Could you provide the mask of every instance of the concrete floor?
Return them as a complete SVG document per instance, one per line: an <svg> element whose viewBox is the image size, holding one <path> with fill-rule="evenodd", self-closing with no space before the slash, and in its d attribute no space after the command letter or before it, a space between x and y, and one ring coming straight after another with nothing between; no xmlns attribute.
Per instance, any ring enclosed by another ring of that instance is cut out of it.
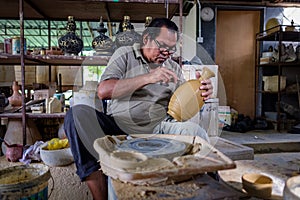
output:
<svg viewBox="0 0 300 200"><path fill-rule="evenodd" d="M273 131L256 131L244 133L227 132L223 131L220 136L221 137L239 144L247 145L253 148L255 153L253 160L240 160L236 161L237 168L230 170L224 170L219 172L221 178L224 183L242 192L241 176L247 172L259 172L270 176L273 180L275 182L272 193L273 194L272 199L282 199L282 193L285 181L293 175L299 173L300 163L300 134L294 134L280 133ZM78 177L75 173L76 169L74 164L63 167L51 167L50 170L55 184L49 179L49 193L53 187L53 191L49 199L57 200L55 199L67 200L71 199L90 200L92 199L91 195L87 187L84 183L81 183ZM0 159L0 169L23 163L9 163L3 155ZM258 198L250 198L254 200Z"/></svg>
<svg viewBox="0 0 300 200"><path fill-rule="evenodd" d="M253 148L255 153L263 153L286 152L300 152L300 134L292 134L284 132L279 132L272 130L254 130L256 131L251 131L244 133L231 132L223 131L221 132L220 137L236 143L244 145Z"/></svg>
<svg viewBox="0 0 300 200"><path fill-rule="evenodd" d="M300 134L292 134L281 132L282 133L271 130L266 131L253 131L245 133L228 132L222 131L221 137L239 144L254 148L254 160L240 160L236 161L237 168L230 170L224 170L219 172L221 178L225 183L238 190L243 192L241 178L244 173L259 173L264 174L272 178L273 182L274 182L272 190L272 199L283 199L283 190L285 185L285 181L289 178L296 175L300 175ZM250 198L254 200L258 198Z"/></svg>

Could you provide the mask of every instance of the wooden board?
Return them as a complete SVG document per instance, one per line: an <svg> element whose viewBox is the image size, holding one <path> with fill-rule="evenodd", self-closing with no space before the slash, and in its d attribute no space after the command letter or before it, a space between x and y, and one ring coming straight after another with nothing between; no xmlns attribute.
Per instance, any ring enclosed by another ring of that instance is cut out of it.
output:
<svg viewBox="0 0 300 200"><path fill-rule="evenodd" d="M157 187L153 186L135 186L131 184L122 183L122 182L115 180L112 181L113 186L117 199L128 200L133 200L131 199L140 200L144 200L155 199L166 200L189 199L211 200L216 199L225 199L236 200L246 196L246 195L242 193L216 181L207 175L199 175L192 178L194 179L176 184L172 184L165 186L161 186Z"/></svg>
<svg viewBox="0 0 300 200"><path fill-rule="evenodd" d="M106 136L95 140L94 147L98 154L101 166L101 170L107 175L114 179L118 179L124 182L128 182L140 185L165 185L175 180L189 178L193 175L208 172L212 172L225 169L230 169L235 168L235 163L229 158L209 144L201 138L197 136L167 135L168 134L154 135L147 135L139 134L130 136L134 138L147 138L151 137L160 138L166 138L186 143L187 147L184 155L176 156L172 158L157 157L148 157L144 154L131 151L125 159L117 159L116 161L115 153L119 151L118 146L122 141L126 141L126 136L118 136L114 137L110 136Z"/></svg>
<svg viewBox="0 0 300 200"><path fill-rule="evenodd" d="M211 145L212 145L217 149L223 153L231 159L235 161L236 160L253 160L254 158L254 149L231 141L225 139L220 137L211 137L210 140Z"/></svg>

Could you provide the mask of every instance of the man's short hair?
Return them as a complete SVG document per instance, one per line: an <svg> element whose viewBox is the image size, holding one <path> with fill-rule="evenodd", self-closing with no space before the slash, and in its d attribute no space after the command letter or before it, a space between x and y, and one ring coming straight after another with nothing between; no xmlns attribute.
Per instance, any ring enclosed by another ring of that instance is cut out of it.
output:
<svg viewBox="0 0 300 200"><path fill-rule="evenodd" d="M161 28L161 27L165 27L169 29L169 30L177 33L177 40L179 39L178 28L176 24L174 22L167 18L154 18L149 25L144 31L142 35L142 38L144 38L144 35L147 35L151 38L149 39L154 39L160 34Z"/></svg>

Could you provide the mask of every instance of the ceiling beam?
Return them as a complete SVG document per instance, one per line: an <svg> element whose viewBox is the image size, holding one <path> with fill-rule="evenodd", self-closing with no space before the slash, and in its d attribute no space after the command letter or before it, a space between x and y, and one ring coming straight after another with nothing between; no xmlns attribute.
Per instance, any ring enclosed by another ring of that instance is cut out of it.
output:
<svg viewBox="0 0 300 200"><path fill-rule="evenodd" d="M24 0L25 4L26 3L32 8L39 14L43 17L47 19L48 18L50 17L43 12L42 13L42 9L40 8L34 3L30 0Z"/></svg>
<svg viewBox="0 0 300 200"><path fill-rule="evenodd" d="M244 6L252 6L271 7L300 7L300 1L295 1L297 2L291 1L286 1L280 0L272 1L268 0L254 1L242 1L235 0L237 1L216 0L202 0L199 2L204 3L210 4L225 5Z"/></svg>

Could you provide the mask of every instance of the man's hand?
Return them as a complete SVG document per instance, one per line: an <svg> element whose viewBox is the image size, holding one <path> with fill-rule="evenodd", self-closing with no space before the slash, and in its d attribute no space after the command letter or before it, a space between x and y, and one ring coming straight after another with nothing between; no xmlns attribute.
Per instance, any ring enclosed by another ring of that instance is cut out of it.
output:
<svg viewBox="0 0 300 200"><path fill-rule="evenodd" d="M204 90L206 92L204 92L200 95L205 98L203 99L206 100L210 99L212 94L213 94L213 86L210 79L205 80L201 81L201 83L200 90ZM198 80L201 76L199 72L196 72L196 77Z"/></svg>
<svg viewBox="0 0 300 200"><path fill-rule="evenodd" d="M200 88L201 90L205 90L206 91L201 94L202 96L203 98L204 96L204 100L206 100L210 99L212 94L213 94L213 87L210 79L206 79L208 80L201 81L201 85Z"/></svg>
<svg viewBox="0 0 300 200"><path fill-rule="evenodd" d="M154 69L151 69L150 72L150 77L151 83L158 83L156 82L167 83L172 82L177 83L178 78L176 74L172 71L164 67L158 67Z"/></svg>

